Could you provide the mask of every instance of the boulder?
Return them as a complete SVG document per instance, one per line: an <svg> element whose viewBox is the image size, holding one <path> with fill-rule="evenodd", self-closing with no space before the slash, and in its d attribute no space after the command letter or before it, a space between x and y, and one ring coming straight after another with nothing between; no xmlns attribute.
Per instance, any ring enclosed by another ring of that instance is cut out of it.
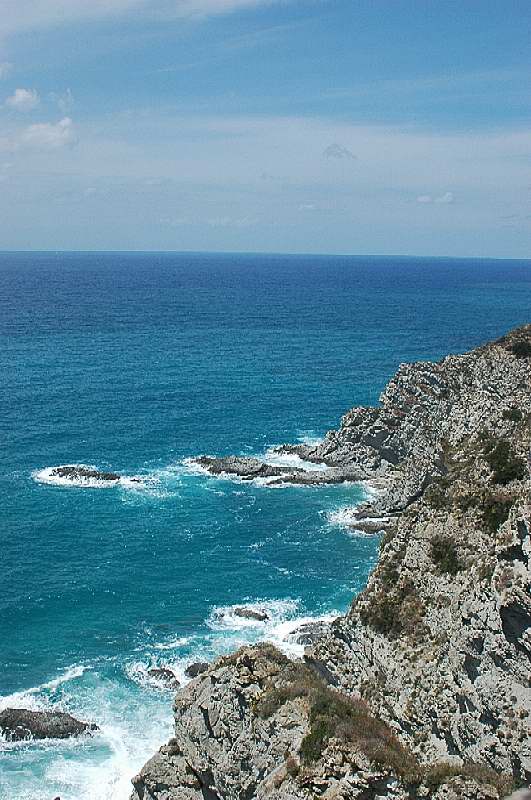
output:
<svg viewBox="0 0 531 800"><path fill-rule="evenodd" d="M192 662L185 670L185 675L190 678L194 678L203 673L209 668L210 664L207 662Z"/></svg>
<svg viewBox="0 0 531 800"><path fill-rule="evenodd" d="M100 730L94 723L79 721L68 713L56 711L35 711L24 709L9 708L0 712L0 730L8 741L19 741L29 739L41 739L52 738L63 739Z"/></svg>
<svg viewBox="0 0 531 800"><path fill-rule="evenodd" d="M257 610L246 607L238 607L233 610L234 615L241 618L259 621L264 622L268 620L269 616L265 611L261 610Z"/></svg>

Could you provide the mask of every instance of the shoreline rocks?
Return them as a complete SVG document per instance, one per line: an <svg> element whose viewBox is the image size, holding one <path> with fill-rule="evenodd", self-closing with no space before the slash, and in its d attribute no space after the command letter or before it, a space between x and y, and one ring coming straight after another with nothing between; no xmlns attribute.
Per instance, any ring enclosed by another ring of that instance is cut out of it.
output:
<svg viewBox="0 0 531 800"><path fill-rule="evenodd" d="M284 450L378 482L384 491L354 513L354 524L373 528L385 522L378 563L348 612L319 631L299 629L299 636L308 638L304 661L292 660L265 643L220 658L175 697L175 735L134 778L132 800L308 800L377 800L500 800L531 781L531 475L531 328L530 324L464 355L447 357L438 363L402 364L382 394L379 408L352 408L320 444Z"/></svg>
<svg viewBox="0 0 531 800"><path fill-rule="evenodd" d="M29 739L44 739L48 738L63 739L97 732L100 728L95 724L78 720L68 713L56 711L34 711L26 709L8 708L0 712L0 731L8 741L21 741Z"/></svg>

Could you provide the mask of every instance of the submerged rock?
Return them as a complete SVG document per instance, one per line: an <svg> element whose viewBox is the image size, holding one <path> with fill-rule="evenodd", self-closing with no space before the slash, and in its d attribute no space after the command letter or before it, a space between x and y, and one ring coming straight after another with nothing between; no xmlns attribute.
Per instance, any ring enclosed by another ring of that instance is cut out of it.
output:
<svg viewBox="0 0 531 800"><path fill-rule="evenodd" d="M9 708L0 712L0 730L8 741L17 741L29 739L39 739L52 738L63 739L93 732L98 731L98 726L93 723L79 721L68 713L55 711L35 711L24 709Z"/></svg>
<svg viewBox="0 0 531 800"><path fill-rule="evenodd" d="M192 662L185 670L185 675L190 678L194 678L203 673L209 668L210 664L207 662Z"/></svg>
<svg viewBox="0 0 531 800"><path fill-rule="evenodd" d="M180 683L177 677L173 671L167 667L154 667L147 670L148 676L152 678L169 689L176 689L180 687Z"/></svg>

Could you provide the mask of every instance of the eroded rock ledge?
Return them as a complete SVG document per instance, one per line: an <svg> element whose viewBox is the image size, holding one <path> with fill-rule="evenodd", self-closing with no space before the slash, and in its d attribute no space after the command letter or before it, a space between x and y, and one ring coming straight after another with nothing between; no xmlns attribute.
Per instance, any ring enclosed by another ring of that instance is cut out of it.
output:
<svg viewBox="0 0 531 800"><path fill-rule="evenodd" d="M531 485L529 469L531 445L531 325L463 356L450 356L438 363L402 365L382 395L379 409L352 409L318 447L287 447L287 451L371 478L384 476L386 488L370 513L388 515L392 520L382 540L380 559L365 588L348 611L306 648L305 661L293 662L266 644L247 648L212 665L175 696L175 736L134 778L133 800L247 800L265 798L284 800L374 800L378 798L446 800L498 800L531 780Z"/></svg>

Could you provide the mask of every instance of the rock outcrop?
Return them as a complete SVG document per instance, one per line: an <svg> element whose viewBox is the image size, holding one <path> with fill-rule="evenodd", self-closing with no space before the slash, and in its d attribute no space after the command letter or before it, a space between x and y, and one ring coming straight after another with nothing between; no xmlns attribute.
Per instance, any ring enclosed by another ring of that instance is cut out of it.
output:
<svg viewBox="0 0 531 800"><path fill-rule="evenodd" d="M42 739L51 738L64 739L98 731L98 726L92 723L80 721L67 713L55 711L35 711L26 709L8 708L0 712L0 731L8 741L20 741L28 739Z"/></svg>
<svg viewBox="0 0 531 800"><path fill-rule="evenodd" d="M361 480L366 474L355 466L347 465L339 465L317 470L310 470L303 467L271 464L258 458L252 457L237 456L217 457L204 455L193 459L192 463L213 475L220 477L237 478L243 481L252 481L261 480L272 486L291 484L304 485L321 485L342 483L346 481ZM286 447L277 448L277 452L281 453L290 448Z"/></svg>
<svg viewBox="0 0 531 800"><path fill-rule="evenodd" d="M173 671L167 667L152 667L147 670L147 675L162 686L169 689L175 690L181 685L177 677Z"/></svg>
<svg viewBox="0 0 531 800"><path fill-rule="evenodd" d="M286 446L284 451L380 482L381 494L363 513L364 519L385 519L380 558L365 590L354 600L350 611L308 642L304 661L291 661L267 644L248 647L217 662L191 682L175 699L175 736L135 777L133 800L244 800L272 798L279 800L376 800L383 797L398 800L496 800L531 782L531 325L467 354L447 357L439 363L402 365L382 395L378 409L355 408L344 416L341 426L316 447Z"/></svg>
<svg viewBox="0 0 531 800"><path fill-rule="evenodd" d="M62 465L50 469L50 477L55 478L60 478L74 482L93 480L101 482L114 483L120 481L121 476L116 473L94 469L89 467L85 467L80 465Z"/></svg>

